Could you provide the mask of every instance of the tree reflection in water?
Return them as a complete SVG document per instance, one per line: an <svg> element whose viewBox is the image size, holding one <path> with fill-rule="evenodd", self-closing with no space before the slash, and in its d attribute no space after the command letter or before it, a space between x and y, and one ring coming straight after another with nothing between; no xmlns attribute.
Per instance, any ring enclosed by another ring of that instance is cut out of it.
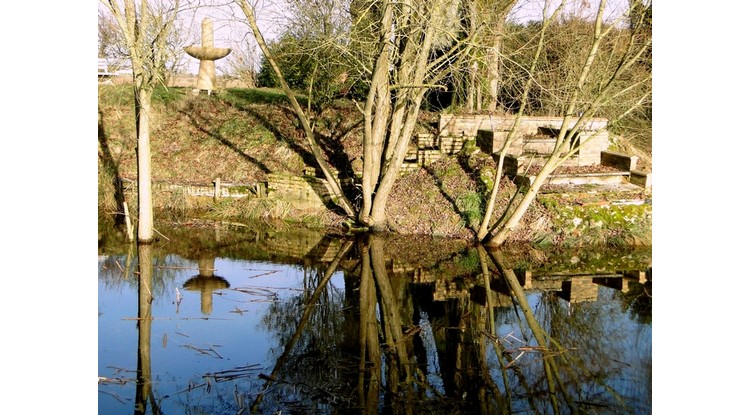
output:
<svg viewBox="0 0 750 415"><path fill-rule="evenodd" d="M198 249L189 261L147 244L138 246L137 272L128 272L133 255L103 259L102 285L120 290L137 284L138 308L137 366L133 399L124 396L114 383L101 392L129 402L129 413L312 413L410 414L437 413L509 414L514 413L557 414L590 413L596 414L651 413L651 275L641 271L627 279L619 278L616 270L608 270L604 276L563 273L558 269L525 268L497 251L471 246L448 253L405 249L384 236L362 235L327 245L333 249L325 262L306 256L301 286L293 294L268 298L257 321L270 337L270 343L263 343L271 364L263 367L257 353L238 353L205 371L175 377L169 382L168 356L175 354L170 347L215 343L197 336L201 329L211 328L209 320L224 323L225 329L251 331L251 336L259 335L258 327L248 328L245 319L226 319L227 300L243 300L252 287L235 286L241 279L224 280L214 275L215 260L223 257L220 251ZM177 290L199 290L201 317L192 317L195 303L180 315L179 300L174 316L159 314L157 339L152 339L152 306L162 300L161 312ZM192 320L207 322L188 331L169 329ZM163 346L153 351L160 358L152 369L152 341L161 341ZM336 273L343 273L343 285L331 283ZM220 241L237 253L236 243ZM200 271L194 276L194 262Z"/></svg>
<svg viewBox="0 0 750 415"><path fill-rule="evenodd" d="M138 331L138 355L136 377L135 414L144 414L149 413L160 414L161 412L152 390L151 357L151 335L152 317L151 313L153 298L153 267L152 246L148 244L138 244L138 251L138 319L137 323ZM149 404L152 409L148 411Z"/></svg>
<svg viewBox="0 0 750 415"><path fill-rule="evenodd" d="M253 408L261 410L264 397L274 402L287 402L287 408L303 411L379 413L553 413L650 413L650 329L641 363L648 367L646 379L641 368L630 369L621 356L623 339L612 334L633 332L611 325L611 302L570 304L551 292L532 296L525 292L522 284L497 251L487 253L480 245L477 250L482 270L424 284L415 284L394 272L394 262L384 254L385 239L370 234L359 239L354 250L348 242L328 269L309 276L317 287L270 309L264 320L268 329L274 331L284 348L272 373L264 377L268 381ZM635 283L623 296L622 307L650 314L650 295L644 296L643 285ZM345 272L344 295L327 286L332 270L344 256L354 260ZM441 284L453 293L444 298L436 292ZM519 331L500 332L511 326Z"/></svg>

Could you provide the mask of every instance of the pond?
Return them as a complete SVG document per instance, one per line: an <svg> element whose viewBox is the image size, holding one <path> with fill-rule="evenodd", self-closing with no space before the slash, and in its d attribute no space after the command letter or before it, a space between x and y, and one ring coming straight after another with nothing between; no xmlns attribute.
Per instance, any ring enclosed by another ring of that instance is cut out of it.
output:
<svg viewBox="0 0 750 415"><path fill-rule="evenodd" d="M99 249L98 306L98 405L100 414L189 414L472 413L489 414L652 413L651 249L591 249L572 251L544 251L526 248L491 250L457 241L360 235L344 238L306 232L245 231L220 227L210 229L175 230L154 244L137 246L106 241Z"/></svg>

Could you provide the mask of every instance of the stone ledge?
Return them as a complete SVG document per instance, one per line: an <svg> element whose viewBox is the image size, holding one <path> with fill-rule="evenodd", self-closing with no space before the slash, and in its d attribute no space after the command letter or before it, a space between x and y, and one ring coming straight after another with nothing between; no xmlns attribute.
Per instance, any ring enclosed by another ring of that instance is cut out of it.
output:
<svg viewBox="0 0 750 415"><path fill-rule="evenodd" d="M652 174L643 171L631 170L630 175L630 183L637 185L644 188L652 188Z"/></svg>
<svg viewBox="0 0 750 415"><path fill-rule="evenodd" d="M590 184L595 185L616 184L627 183L627 177L631 174L628 172L598 172L594 173L558 174L551 175L546 178L545 184L556 185L586 185ZM513 182L520 186L529 186L534 183L537 178L537 175L516 175Z"/></svg>
<svg viewBox="0 0 750 415"><path fill-rule="evenodd" d="M610 151L601 151L601 156L600 165L607 166L619 169L625 171L631 171L635 169L638 161L638 157Z"/></svg>

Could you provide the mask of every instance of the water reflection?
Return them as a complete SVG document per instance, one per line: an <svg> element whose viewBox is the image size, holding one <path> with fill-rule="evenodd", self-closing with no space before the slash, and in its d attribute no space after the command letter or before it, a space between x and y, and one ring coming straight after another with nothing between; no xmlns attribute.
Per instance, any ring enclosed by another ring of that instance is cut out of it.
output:
<svg viewBox="0 0 750 415"><path fill-rule="evenodd" d="M198 260L198 264L199 274L189 279L183 284L183 288L187 290L199 292L201 297L201 312L205 315L210 315L212 311L213 297L213 292L229 288L230 286L229 282L222 277L214 275L215 267L215 258L202 258Z"/></svg>
<svg viewBox="0 0 750 415"><path fill-rule="evenodd" d="M138 335L138 356L136 374L137 375L134 414L144 414L149 413L160 414L161 412L152 392L151 351L151 340L153 288L152 281L153 277L152 248L151 244L143 244L138 246L138 317L137 321Z"/></svg>
<svg viewBox="0 0 750 415"><path fill-rule="evenodd" d="M157 413L473 413L492 414L651 413L651 290L650 253L576 253L577 264L549 255L537 263L501 251L437 242L428 245L371 235L350 239L305 237L294 242L287 235L254 235L205 240L197 251L154 246L138 246L137 299L137 354L135 382L120 374L128 371L127 335L117 339L108 334L127 332L128 313L109 310L117 302L128 303L128 292L136 280L126 269L127 253L106 255L100 266L100 362L100 410L105 413ZM127 390L132 390L133 406L128 407ZM181 300L193 306L174 310ZM203 319L195 316L198 301Z"/></svg>

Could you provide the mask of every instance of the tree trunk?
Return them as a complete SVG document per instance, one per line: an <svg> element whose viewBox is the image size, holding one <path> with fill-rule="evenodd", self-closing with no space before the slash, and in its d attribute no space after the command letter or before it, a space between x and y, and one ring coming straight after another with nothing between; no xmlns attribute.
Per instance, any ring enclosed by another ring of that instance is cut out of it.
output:
<svg viewBox="0 0 750 415"><path fill-rule="evenodd" d="M164 82L162 70L165 64L167 44L167 38L173 29L173 25L179 11L179 0L156 5L143 1L138 11L134 0L124 0L121 5L117 1L100 0L114 16L121 31L128 49L133 70L134 101L137 142L136 150L138 183L138 243L150 243L153 239L153 207L151 183L150 122L151 108L151 101L155 84Z"/></svg>
<svg viewBox="0 0 750 415"><path fill-rule="evenodd" d="M141 243L150 243L153 239L153 208L151 174L150 129L149 123L151 106L152 90L142 87L136 88L137 100L136 98L137 147L138 205L138 241Z"/></svg>
<svg viewBox="0 0 750 415"><path fill-rule="evenodd" d="M383 6L379 35L378 52L374 65L370 88L364 110L363 164L362 193L363 204L357 220L362 224L368 226L372 226L372 203L381 170L382 155L387 129L387 121L391 112L390 93L388 88L390 61L388 57L389 50L388 46L391 35L392 17L391 13L392 5L387 2Z"/></svg>
<svg viewBox="0 0 750 415"><path fill-rule="evenodd" d="M499 73L500 41L500 36L498 32L493 36L494 40L492 47L489 50L489 58L487 63L488 67L488 96L486 109L490 111L495 111L497 107L498 95Z"/></svg>
<svg viewBox="0 0 750 415"><path fill-rule="evenodd" d="M138 244L138 320L137 324L138 332L138 349L135 409L135 414L160 413L159 407L155 403L152 391L152 371L150 347L151 346L152 324L153 279L152 246L148 244ZM152 406L151 411L147 410L149 402Z"/></svg>
<svg viewBox="0 0 750 415"><path fill-rule="evenodd" d="M385 241L378 236L370 236L368 240L370 264L377 289L379 301L378 302L383 330L385 346L393 352L389 354L389 368L387 386L395 393L397 389L397 385L402 382L407 385L411 383L411 372L408 365L409 360L403 335L403 324L401 320L400 308L390 280L387 274L384 251Z"/></svg>
<svg viewBox="0 0 750 415"><path fill-rule="evenodd" d="M527 299L524 291L513 271L505 264L496 251L490 251L489 255L496 267L502 274L513 296L517 302L538 345L542 350L543 361L547 383L549 390L549 398L553 408L553 413L560 413L559 404L556 394L557 386L557 380L559 376L556 363L547 350L549 335L541 326L535 316L534 311ZM565 395L565 391L561 390L561 394Z"/></svg>
<svg viewBox="0 0 750 415"><path fill-rule="evenodd" d="M391 135L390 140L396 141L392 156L386 159L386 169L378 184L371 211L371 225L373 231L385 231L388 227L388 221L386 210L388 199L393 186L400 173L400 169L407 151L415 128L420 105L421 105L423 93L417 93L417 98L414 102L409 102L405 105L409 111L405 119L401 117L395 118L391 126ZM406 100L411 101L411 97Z"/></svg>
<svg viewBox="0 0 750 415"><path fill-rule="evenodd" d="M360 266L359 305L359 333L360 345L358 386L360 406L366 409L364 413L375 414L378 403L382 375L381 370L381 354L380 341L378 337L377 302L377 295L375 283L373 278L368 245L363 241L359 243L362 261Z"/></svg>
<svg viewBox="0 0 750 415"><path fill-rule="evenodd" d="M515 208L505 224L501 228L486 244L488 247L497 247L504 243L510 235L516 228L536 197L545 180L551 173L556 168L556 164L548 161L543 167L530 187L526 192L519 205ZM558 156L555 153L552 157Z"/></svg>
<svg viewBox="0 0 750 415"><path fill-rule="evenodd" d="M529 77L524 84L520 107L515 117L514 122L498 157L497 168L493 187L490 198L487 204L483 221L478 232L478 239L483 242L490 231L488 227L493 212L498 190L503 174L503 169L504 159L516 137L520 124L521 119L528 103L528 96L534 80L534 76L545 41L545 33L550 23L559 12L561 12L564 2L554 12L551 19L544 22L541 29L534 57L529 69ZM504 242L508 237L510 230L503 228L500 232L505 234L502 237L497 235L488 242L489 246L496 246ZM498 24L495 42L495 52L497 52L499 60L500 35L499 32L502 28L502 24ZM530 195L527 193L522 201L521 206L526 205L523 209L524 214L536 194L535 191L532 199L527 202L525 198ZM512 220L516 223L508 222L515 228L523 215L521 212L521 216ZM561 133L556 148L561 149L560 140L565 136ZM498 68L499 62L496 62L494 67ZM540 187L546 176L542 180L539 185ZM552 155L550 159L557 158ZM554 166L549 172L554 171ZM518 211L516 211L512 217L513 218ZM559 150L553 153L558 154ZM565 121L563 125L567 125ZM549 160L547 164L551 164Z"/></svg>
<svg viewBox="0 0 750 415"><path fill-rule="evenodd" d="M432 25L434 17L420 23L423 27L420 36L414 34L414 29L406 30L419 11L406 8L412 15L405 16L395 13L392 4L387 1L383 3L379 44L379 53L376 62L364 115L365 120L363 190L363 208L360 214L360 221L374 231L384 231L389 228L386 210L389 195L397 178L415 128L422 100L427 87L424 83L426 78L429 53L434 37L435 29ZM398 38L398 58L391 60L393 37ZM433 16L440 3L430 3L431 10L425 12L425 16ZM392 105L391 91L395 91ZM388 72L393 74L393 82Z"/></svg>

